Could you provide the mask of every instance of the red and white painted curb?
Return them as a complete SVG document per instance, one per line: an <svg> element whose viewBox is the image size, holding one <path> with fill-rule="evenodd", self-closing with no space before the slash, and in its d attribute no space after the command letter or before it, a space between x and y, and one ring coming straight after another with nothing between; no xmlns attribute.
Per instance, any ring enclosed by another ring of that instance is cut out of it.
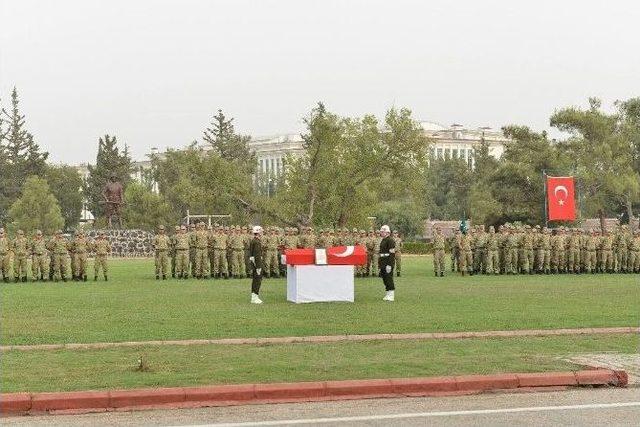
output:
<svg viewBox="0 0 640 427"><path fill-rule="evenodd" d="M456 395L480 393L486 391L536 391L579 386L627 386L628 380L626 372L603 369L569 372L526 373L394 379L381 379L265 384L220 385L216 386L121 390L38 393L14 393L0 394L0 412L4 415L13 415L44 412L57 413L70 413L161 408L183 408L314 401L396 397L406 397Z"/></svg>

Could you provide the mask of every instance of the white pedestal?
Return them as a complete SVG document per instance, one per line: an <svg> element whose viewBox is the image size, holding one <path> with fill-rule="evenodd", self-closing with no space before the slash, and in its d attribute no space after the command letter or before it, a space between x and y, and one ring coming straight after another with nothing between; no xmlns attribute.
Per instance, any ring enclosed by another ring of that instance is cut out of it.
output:
<svg viewBox="0 0 640 427"><path fill-rule="evenodd" d="M350 265L297 265L295 266L287 265L287 300L297 303L324 302L354 302L354 266Z"/></svg>

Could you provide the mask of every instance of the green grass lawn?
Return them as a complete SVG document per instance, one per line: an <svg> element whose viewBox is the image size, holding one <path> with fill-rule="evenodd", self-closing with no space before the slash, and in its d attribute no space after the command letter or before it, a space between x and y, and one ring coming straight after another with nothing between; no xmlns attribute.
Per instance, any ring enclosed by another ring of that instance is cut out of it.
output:
<svg viewBox="0 0 640 427"><path fill-rule="evenodd" d="M160 340L169 339L380 333L594 327L635 326L640 323L640 275L485 276L463 277L450 274L444 278L433 278L431 259L426 257L405 257L403 277L396 279L396 303L382 302L383 290L381 280L377 278L356 280L356 303L293 304L286 301L285 279L264 280L261 296L266 303L261 306L249 305L250 280L154 281L152 260L111 260L110 282L0 284L2 344L26 344Z"/></svg>
<svg viewBox="0 0 640 427"><path fill-rule="evenodd" d="M580 367L561 360L570 355L582 353L605 352L632 353L638 350L638 335L590 336L529 338L477 339L422 341L385 341L249 346L223 346L209 345L126 348L100 350L7 352L2 354L2 368L0 372L0 391L5 392L28 391L58 391L242 383L404 377L511 372L532 372L574 370ZM135 369L140 354L148 365L149 371L140 372Z"/></svg>

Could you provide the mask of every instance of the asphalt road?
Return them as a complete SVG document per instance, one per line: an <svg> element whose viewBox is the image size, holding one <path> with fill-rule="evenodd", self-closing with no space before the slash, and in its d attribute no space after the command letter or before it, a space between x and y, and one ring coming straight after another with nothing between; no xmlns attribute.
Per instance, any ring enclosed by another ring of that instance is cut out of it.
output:
<svg viewBox="0 0 640 427"><path fill-rule="evenodd" d="M145 411L72 415L25 416L0 419L0 424L7 426L60 426L105 425L129 426L134 425L191 426L257 426L291 425L314 426L507 426L603 426L640 426L640 388L624 389L609 388L533 393L502 393L455 397L384 399L293 404L263 405L211 408Z"/></svg>

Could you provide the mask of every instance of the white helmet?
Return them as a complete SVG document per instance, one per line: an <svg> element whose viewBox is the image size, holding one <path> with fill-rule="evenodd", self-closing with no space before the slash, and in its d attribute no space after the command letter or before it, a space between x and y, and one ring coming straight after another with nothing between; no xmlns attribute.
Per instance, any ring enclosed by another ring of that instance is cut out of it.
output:
<svg viewBox="0 0 640 427"><path fill-rule="evenodd" d="M253 234L255 234L262 233L263 231L262 227L258 225L252 227Z"/></svg>
<svg viewBox="0 0 640 427"><path fill-rule="evenodd" d="M380 232L385 232L390 233L390 227L387 225L383 225L380 230Z"/></svg>

